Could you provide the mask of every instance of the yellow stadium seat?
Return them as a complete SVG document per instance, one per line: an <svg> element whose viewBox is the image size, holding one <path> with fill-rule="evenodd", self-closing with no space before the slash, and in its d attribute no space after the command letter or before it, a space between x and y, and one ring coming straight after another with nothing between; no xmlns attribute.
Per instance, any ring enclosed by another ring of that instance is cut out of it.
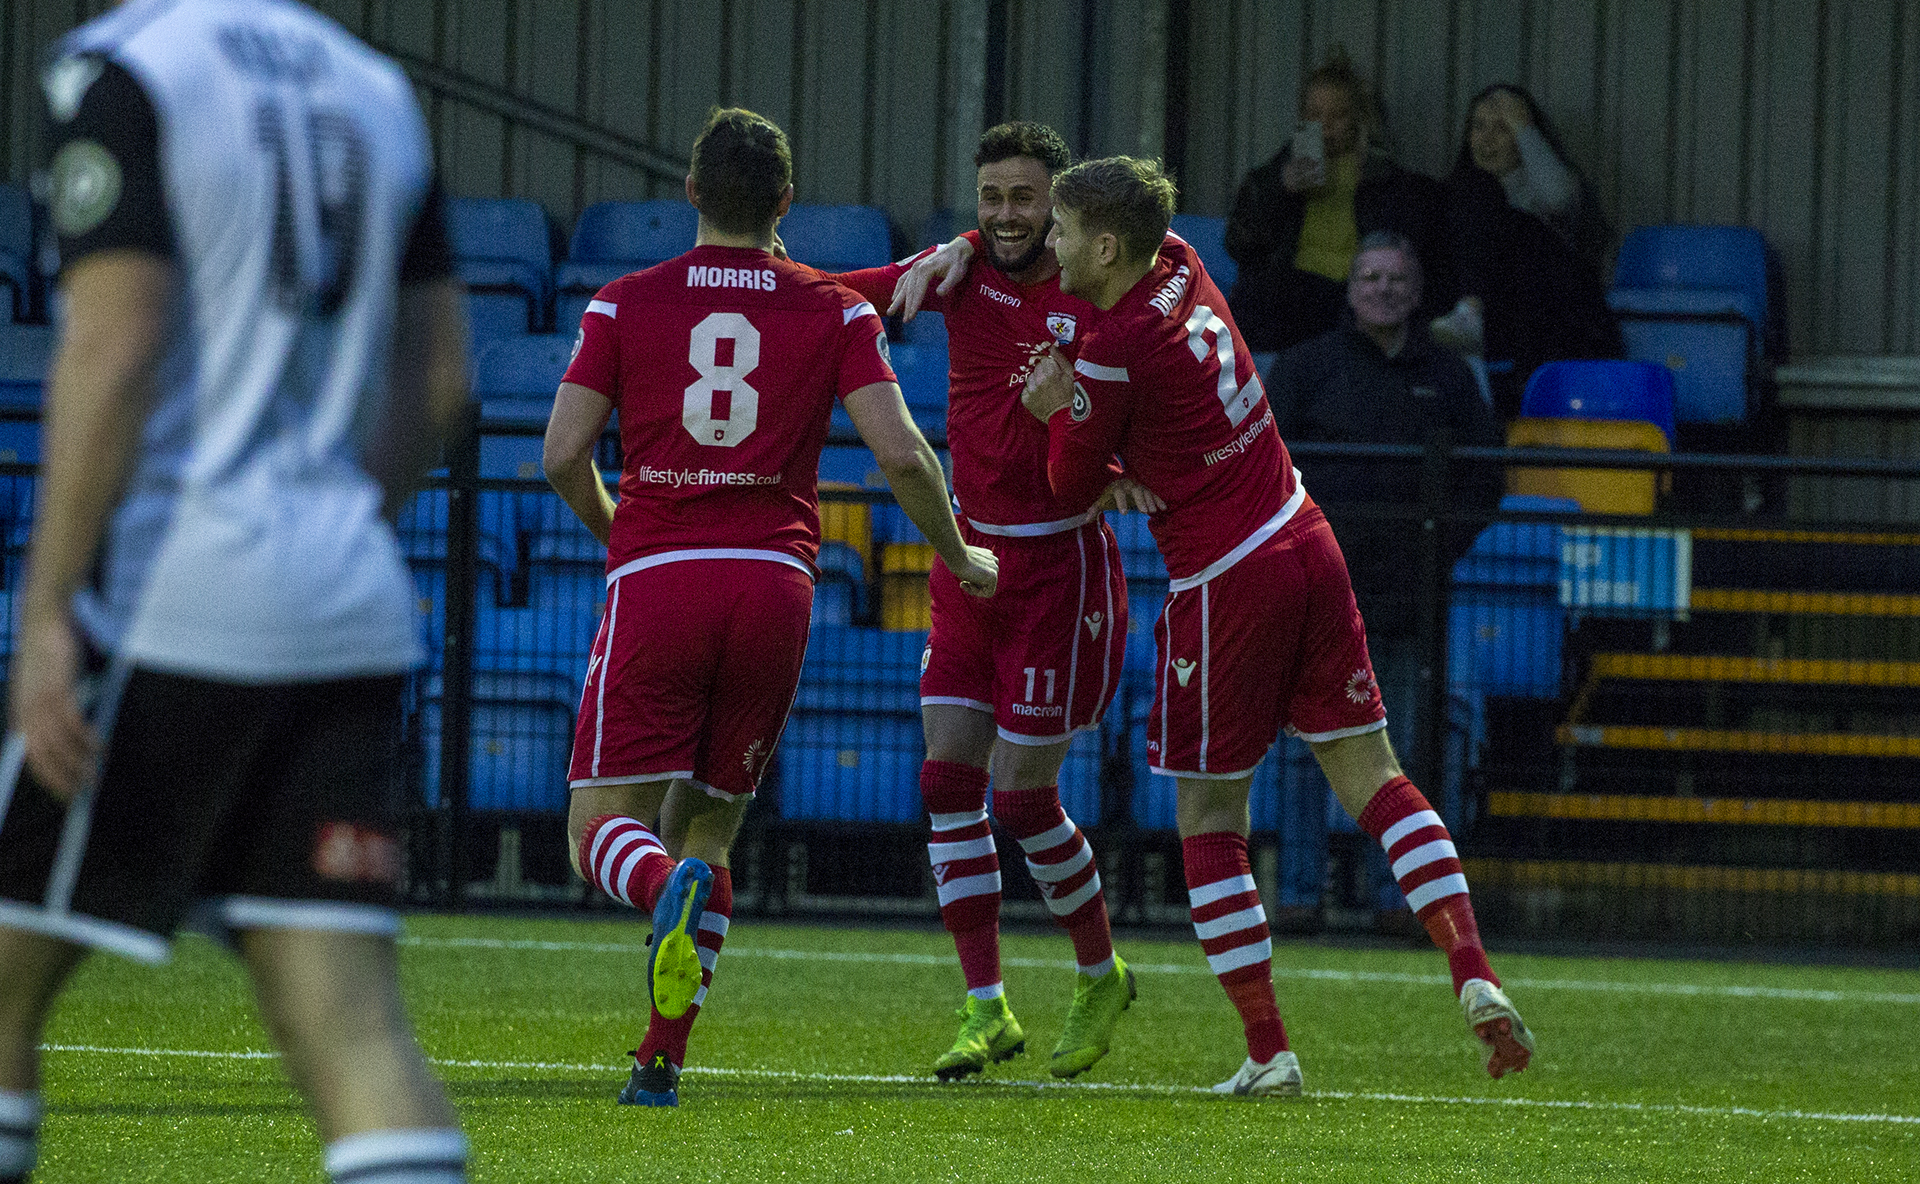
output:
<svg viewBox="0 0 1920 1184"><path fill-rule="evenodd" d="M889 630L930 630L930 595L927 578L937 554L932 546L925 543L894 543L884 547L881 562L881 628Z"/></svg>
<svg viewBox="0 0 1920 1184"><path fill-rule="evenodd" d="M819 504L822 541L839 541L853 548L872 571L872 506L867 502L832 500L823 497ZM861 486L845 482L821 480L817 483L819 491L863 491Z"/></svg>
<svg viewBox="0 0 1920 1184"><path fill-rule="evenodd" d="M1650 514L1655 507L1656 488L1665 484L1665 475L1654 470L1515 467L1508 474L1509 493L1577 499L1585 513ZM1558 418L1519 418L1507 430L1507 446L1647 451L1665 453L1670 451L1664 431L1652 422L1632 420L1593 420Z"/></svg>

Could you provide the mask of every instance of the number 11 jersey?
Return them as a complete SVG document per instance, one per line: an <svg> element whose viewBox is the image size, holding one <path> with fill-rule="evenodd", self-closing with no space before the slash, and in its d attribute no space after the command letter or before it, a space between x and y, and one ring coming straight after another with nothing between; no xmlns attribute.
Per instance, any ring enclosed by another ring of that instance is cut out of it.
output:
<svg viewBox="0 0 1920 1184"><path fill-rule="evenodd" d="M609 574L682 558L766 558L811 571L820 546L816 474L834 400L870 384L896 381L888 359L884 325L872 306L844 286L760 250L703 245L673 260L611 282L590 302L565 380L603 394L617 409L624 456L608 558Z"/></svg>

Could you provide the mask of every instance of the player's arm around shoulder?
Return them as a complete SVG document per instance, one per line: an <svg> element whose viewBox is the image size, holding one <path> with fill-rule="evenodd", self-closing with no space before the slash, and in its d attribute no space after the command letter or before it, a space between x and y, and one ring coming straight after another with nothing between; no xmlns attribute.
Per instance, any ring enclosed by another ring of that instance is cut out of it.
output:
<svg viewBox="0 0 1920 1184"><path fill-rule="evenodd" d="M931 543L968 592L981 597L992 596L997 587L997 560L989 549L965 545L951 509L944 471L936 454L912 420L896 382L875 382L844 395L843 403L855 427L875 457L902 509Z"/></svg>

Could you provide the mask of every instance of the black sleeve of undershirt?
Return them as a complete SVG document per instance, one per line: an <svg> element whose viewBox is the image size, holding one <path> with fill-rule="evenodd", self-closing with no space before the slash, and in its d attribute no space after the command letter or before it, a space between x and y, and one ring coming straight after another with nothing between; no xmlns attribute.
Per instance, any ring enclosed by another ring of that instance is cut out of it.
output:
<svg viewBox="0 0 1920 1184"><path fill-rule="evenodd" d="M89 55L64 59L48 72L43 146L49 218L57 236L62 270L95 251L137 249L171 259L177 255L174 230L167 208L161 173L158 119L144 88L123 67L103 58Z"/></svg>
<svg viewBox="0 0 1920 1184"><path fill-rule="evenodd" d="M447 278L453 274L453 259L446 218L446 198L437 176L430 183L421 211L415 220L400 267L399 282L405 284L429 282Z"/></svg>

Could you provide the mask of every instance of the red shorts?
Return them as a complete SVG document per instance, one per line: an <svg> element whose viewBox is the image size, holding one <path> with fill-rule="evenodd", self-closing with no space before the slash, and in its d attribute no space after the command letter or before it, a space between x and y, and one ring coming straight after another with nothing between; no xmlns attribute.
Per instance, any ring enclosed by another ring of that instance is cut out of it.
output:
<svg viewBox="0 0 1920 1184"><path fill-rule="evenodd" d="M991 547L999 561L998 591L987 601L966 594L946 566L937 561L930 577L932 627L920 682L921 705L954 704L994 714L1000 736L1014 743L1041 745L1065 741L1073 732L1097 725L1114 696L1121 678L1127 625L1127 599L1117 542L1102 517L1076 529L1038 537L987 535L962 522L962 532L968 544Z"/></svg>
<svg viewBox="0 0 1920 1184"><path fill-rule="evenodd" d="M1330 740L1384 728L1385 714L1343 556L1322 512L1310 502L1270 540L1206 583L1170 594L1156 627L1157 659L1156 698L1148 724L1148 760L1152 771L1180 776L1226 778L1246 775L1261 761L1283 728L1310 741Z"/></svg>
<svg viewBox="0 0 1920 1184"><path fill-rule="evenodd" d="M811 613L812 581L807 573L783 563L754 559L705 559L668 562L623 576L610 585L606 609L592 649L578 719L569 778L572 787L690 777L725 798L750 797L781 734L798 687Z"/></svg>

